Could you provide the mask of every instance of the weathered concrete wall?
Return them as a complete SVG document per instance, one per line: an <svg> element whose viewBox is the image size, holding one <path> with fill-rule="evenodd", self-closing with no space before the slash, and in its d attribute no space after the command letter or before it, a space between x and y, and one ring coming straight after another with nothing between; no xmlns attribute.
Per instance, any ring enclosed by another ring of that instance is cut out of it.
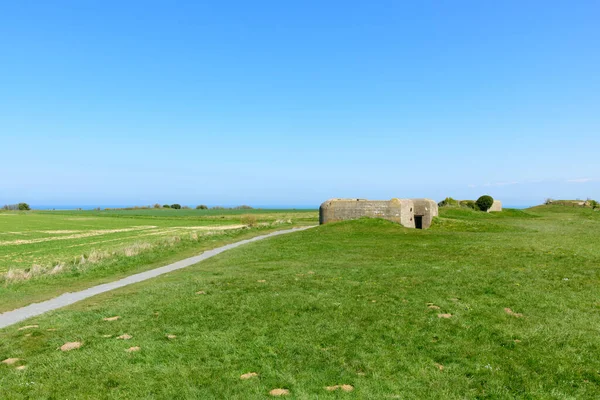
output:
<svg viewBox="0 0 600 400"><path fill-rule="evenodd" d="M425 229L429 228L432 222L433 217L438 216L438 206L436 202L432 200L428 199L412 199L414 206L414 216L422 216L422 228Z"/></svg>
<svg viewBox="0 0 600 400"><path fill-rule="evenodd" d="M438 215L437 203L432 200L426 199L401 199L395 198L387 201L381 200L349 199L330 199L323 203L320 208L320 224L338 221L356 219L363 217L382 218L401 224L406 227L415 228L415 215L422 216L422 226L424 230L431 225L432 218Z"/></svg>
<svg viewBox="0 0 600 400"><path fill-rule="evenodd" d="M498 212L502 211L502 204L500 200L494 200L494 201L488 212Z"/></svg>
<svg viewBox="0 0 600 400"><path fill-rule="evenodd" d="M401 219L400 223L404 226L410 228L415 228L414 213L414 202L410 199L393 199L400 202L402 206L401 211Z"/></svg>
<svg viewBox="0 0 600 400"><path fill-rule="evenodd" d="M323 203L320 208L320 224L338 221L356 219L363 217L384 218L401 224L401 211L402 203L396 199L388 201L372 201L364 199L332 199Z"/></svg>

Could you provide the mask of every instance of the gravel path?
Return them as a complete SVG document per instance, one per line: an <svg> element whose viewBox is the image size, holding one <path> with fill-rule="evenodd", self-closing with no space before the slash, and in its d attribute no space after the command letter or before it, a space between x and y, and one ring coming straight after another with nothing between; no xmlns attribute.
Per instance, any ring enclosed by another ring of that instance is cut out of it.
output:
<svg viewBox="0 0 600 400"><path fill-rule="evenodd" d="M35 303L21 308L0 314L0 329L17 323L32 317L37 316L49 311L58 309L98 294L113 290L121 287L153 278L166 273L190 266L219 254L230 249L249 243L271 237L304 230L314 226L297 228L278 231L233 243L227 245L203 252L202 254L195 256L161 267L129 276L125 278L109 283L98 285L78 292L70 293L66 293L52 299L38 303Z"/></svg>

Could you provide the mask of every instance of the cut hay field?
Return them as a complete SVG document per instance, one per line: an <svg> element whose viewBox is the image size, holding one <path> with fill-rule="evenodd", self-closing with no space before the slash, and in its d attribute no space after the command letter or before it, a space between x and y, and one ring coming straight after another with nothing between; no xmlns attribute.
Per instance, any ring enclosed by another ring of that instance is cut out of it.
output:
<svg viewBox="0 0 600 400"><path fill-rule="evenodd" d="M543 206L523 211L513 210L490 214L463 209L442 209L431 230L411 230L386 221L365 219L331 224L242 246L180 271L114 291L0 330L0 360L9 359L11 363L0 364L0 398L23 399L79 398L266 399L274 388L288 391L286 398L437 399L600 399L600 212L557 206ZM76 343L76 350L60 351L65 343Z"/></svg>
<svg viewBox="0 0 600 400"><path fill-rule="evenodd" d="M88 286L98 279L108 279L156 266L161 263L195 254L206 249L273 230L317 223L317 213L313 210L153 210L64 211L0 212L0 312L70 290Z"/></svg>

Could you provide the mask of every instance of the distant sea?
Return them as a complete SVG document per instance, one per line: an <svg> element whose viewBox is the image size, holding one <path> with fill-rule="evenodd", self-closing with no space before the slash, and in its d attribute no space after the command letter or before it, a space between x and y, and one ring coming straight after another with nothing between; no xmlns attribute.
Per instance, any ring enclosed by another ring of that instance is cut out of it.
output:
<svg viewBox="0 0 600 400"><path fill-rule="evenodd" d="M110 208L122 208L133 207L136 205L124 205L119 205L31 205L32 209L39 210L75 210L79 209L86 210L92 210L100 207L101 209ZM251 207L258 209L318 209L319 205L312 206L302 205L257 205ZM536 204L529 204L525 205L523 204L517 205L510 204L502 206L505 208L524 209L538 205ZM223 207L234 207L236 206L226 205ZM212 208L212 205L208 206ZM194 206L189 206L193 208Z"/></svg>
<svg viewBox="0 0 600 400"><path fill-rule="evenodd" d="M135 205L65 205L46 205L30 204L31 208L35 210L75 210L79 209L86 210L92 210L100 207L101 209L110 208L122 208L135 207ZM255 205L251 206L256 209L318 209L319 205L314 206L300 205ZM235 207L239 205L223 205L223 207ZM208 205L208 207L220 206L222 205ZM194 209L195 205L190 206Z"/></svg>

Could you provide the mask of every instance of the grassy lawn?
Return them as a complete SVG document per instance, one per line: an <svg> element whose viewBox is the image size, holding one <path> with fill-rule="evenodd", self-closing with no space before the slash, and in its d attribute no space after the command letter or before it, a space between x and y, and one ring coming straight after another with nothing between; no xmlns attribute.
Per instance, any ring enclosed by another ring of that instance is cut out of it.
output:
<svg viewBox="0 0 600 400"><path fill-rule="evenodd" d="M314 224L318 217L316 210L200 210L144 209L140 210L71 211L0 212L0 273L12 268L28 269L34 265L55 264L88 254L93 249L111 251L134 243L154 241L178 235L184 235L195 232L199 234L221 230L233 229L244 223L248 216L260 225L272 224L276 222L292 224Z"/></svg>
<svg viewBox="0 0 600 400"><path fill-rule="evenodd" d="M317 223L317 213L313 210L292 211L270 210L246 210L244 214L236 210L122 210L112 211L0 212L0 312L54 297L62 293L81 289L169 263L221 245L263 234L276 230ZM249 220L254 223L252 227L246 226Z"/></svg>
<svg viewBox="0 0 600 400"><path fill-rule="evenodd" d="M0 359L19 358L13 365L0 364L0 398L163 398L240 399L268 397L272 388L288 389L288 398L452 399L485 398L595 399L600 397L600 244L600 213L587 209L547 206L522 211L510 210L492 215L463 209L443 209L431 230L411 230L383 220L364 220L336 223L243 246L186 269L93 298L0 331ZM67 342L82 342L82 347L65 353L57 349ZM351 385L353 391L327 391L326 386ZM251 371L258 375L245 380L239 377ZM103 317L120 316L116 321L103 321ZM128 340L116 339L125 333L132 337ZM17 330L30 324L38 327Z"/></svg>

